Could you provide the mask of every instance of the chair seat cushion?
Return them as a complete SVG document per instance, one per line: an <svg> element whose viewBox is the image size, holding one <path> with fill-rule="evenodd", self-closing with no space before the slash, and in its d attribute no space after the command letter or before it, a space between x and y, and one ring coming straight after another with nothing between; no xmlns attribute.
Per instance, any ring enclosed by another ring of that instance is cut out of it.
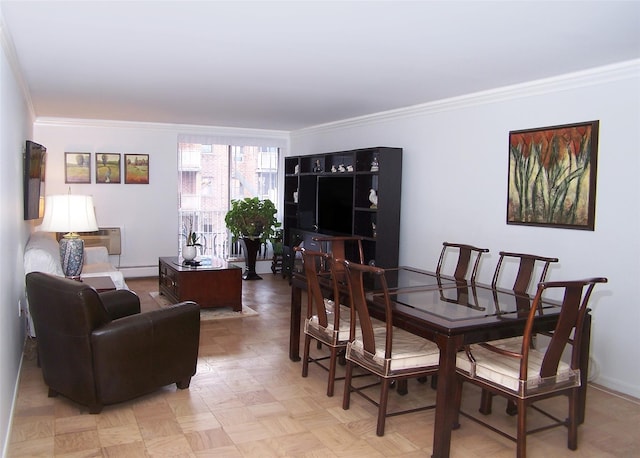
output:
<svg viewBox="0 0 640 458"><path fill-rule="evenodd" d="M381 375L389 375L399 372L437 367L439 363L439 349L435 343L395 327L393 329L392 353L389 359L385 359L386 347L386 330L381 326L373 330L375 339L376 351L373 355L364 350L362 339L357 338L347 346L347 357L360 363L367 363L366 367Z"/></svg>
<svg viewBox="0 0 640 458"><path fill-rule="evenodd" d="M313 315L312 317L305 320L304 332L309 334L316 338L320 338L327 343L336 344L341 344L345 345L349 339L350 329L350 309L344 305L340 305L340 312L338 328L336 331L334 324L335 316L335 303L331 300L325 299L324 303L327 314L327 327L320 326L318 315Z"/></svg>
<svg viewBox="0 0 640 458"><path fill-rule="evenodd" d="M543 391L552 391L570 386L580 386L580 371L572 369L567 363L560 361L557 373L552 377L543 378L539 375L545 351L530 349L529 352L527 380L521 382L519 378L520 366L520 359L503 355L477 345L471 345L471 351L476 363L471 362L465 352L460 352L457 357L457 369L468 377L481 379L486 381L497 388L510 392L518 396L523 397ZM492 342L491 346L510 351L521 352L521 340L515 338Z"/></svg>
<svg viewBox="0 0 640 458"><path fill-rule="evenodd" d="M325 343L335 345L346 345L350 337L350 308L340 304L340 318L337 332L334 327L335 313L335 304L333 300L324 298L324 303L327 314L327 327L325 328L320 325L318 315L313 315L312 317L305 320L304 332L313 336L313 337L322 339ZM372 318L372 324L374 328L384 328L386 323ZM356 323L356 335L360 335L360 327Z"/></svg>

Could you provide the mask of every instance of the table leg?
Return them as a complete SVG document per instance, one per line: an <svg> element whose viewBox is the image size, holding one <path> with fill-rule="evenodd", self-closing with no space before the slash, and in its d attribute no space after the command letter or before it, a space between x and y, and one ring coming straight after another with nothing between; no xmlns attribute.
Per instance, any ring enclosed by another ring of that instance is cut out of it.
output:
<svg viewBox="0 0 640 458"><path fill-rule="evenodd" d="M300 333L301 311L302 306L301 301L302 292L301 288L297 287L293 281L291 288L291 305L290 328L289 358L293 361L300 361L299 349L300 343Z"/></svg>
<svg viewBox="0 0 640 458"><path fill-rule="evenodd" d="M457 349L461 346L462 340L462 336L452 336L438 335L435 340L440 350L440 359L439 364L435 416L433 450L432 458L449 458L450 450L451 434L455 417L456 373L456 361Z"/></svg>

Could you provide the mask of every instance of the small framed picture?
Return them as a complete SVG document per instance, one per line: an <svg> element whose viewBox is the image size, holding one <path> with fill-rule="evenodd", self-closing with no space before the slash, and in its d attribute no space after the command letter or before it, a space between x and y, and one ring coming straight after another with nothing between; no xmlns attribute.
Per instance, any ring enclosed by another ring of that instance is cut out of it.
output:
<svg viewBox="0 0 640 458"><path fill-rule="evenodd" d="M125 184L149 184L149 154L125 154Z"/></svg>
<svg viewBox="0 0 640 458"><path fill-rule="evenodd" d="M65 183L91 183L91 153L85 153L65 152Z"/></svg>
<svg viewBox="0 0 640 458"><path fill-rule="evenodd" d="M96 163L96 183L121 183L121 153L95 153Z"/></svg>

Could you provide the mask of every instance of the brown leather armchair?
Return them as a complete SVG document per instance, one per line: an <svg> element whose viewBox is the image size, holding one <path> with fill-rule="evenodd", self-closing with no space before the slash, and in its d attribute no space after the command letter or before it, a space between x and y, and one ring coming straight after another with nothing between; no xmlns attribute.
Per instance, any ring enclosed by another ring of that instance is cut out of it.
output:
<svg viewBox="0 0 640 458"><path fill-rule="evenodd" d="M99 293L87 284L39 272L26 274L27 295L36 333L39 363L51 398L59 394L88 407L90 413L99 413L105 405L125 401L154 391L163 386L175 383L179 389L187 389L196 370L200 327L200 310L196 302L186 302L141 314L139 298L132 291L122 290Z"/></svg>

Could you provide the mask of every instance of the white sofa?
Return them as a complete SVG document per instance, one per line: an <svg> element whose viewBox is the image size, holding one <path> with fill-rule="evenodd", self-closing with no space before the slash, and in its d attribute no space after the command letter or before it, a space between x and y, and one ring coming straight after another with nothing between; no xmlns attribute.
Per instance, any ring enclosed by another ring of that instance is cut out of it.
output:
<svg viewBox="0 0 640 458"><path fill-rule="evenodd" d="M59 276L64 276L61 265L58 243L52 233L42 232L34 232L31 235L24 251L24 264L25 274L30 272L37 271L48 273ZM81 277L87 277L110 276L117 289L128 289L122 273L109 262L108 250L104 247L87 247L85 250L84 262Z"/></svg>
<svg viewBox="0 0 640 458"><path fill-rule="evenodd" d="M30 236L24 251L24 266L25 274L36 271L43 272L59 276L64 276L60 260L59 245L52 233L42 232L34 232ZM110 263L107 249L103 247L86 247L83 267L80 278L104 276L110 276L117 289L128 289L123 274ZM27 317L29 324L29 336L35 337L33 324L30 315L27 310Z"/></svg>

